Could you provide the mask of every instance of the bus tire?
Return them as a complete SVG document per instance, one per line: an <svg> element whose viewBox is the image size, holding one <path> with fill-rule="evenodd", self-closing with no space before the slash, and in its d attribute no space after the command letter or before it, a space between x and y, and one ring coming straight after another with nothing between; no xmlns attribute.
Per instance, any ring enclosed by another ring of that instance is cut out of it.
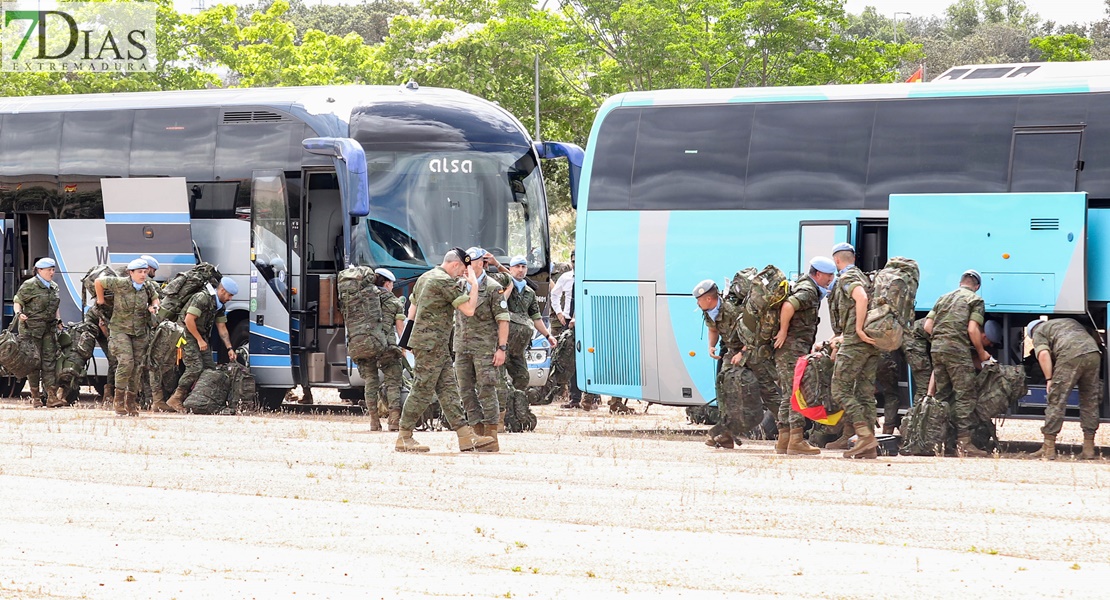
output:
<svg viewBox="0 0 1110 600"><path fill-rule="evenodd" d="M263 411L276 412L281 411L284 400L289 388L258 388L258 396L259 404Z"/></svg>

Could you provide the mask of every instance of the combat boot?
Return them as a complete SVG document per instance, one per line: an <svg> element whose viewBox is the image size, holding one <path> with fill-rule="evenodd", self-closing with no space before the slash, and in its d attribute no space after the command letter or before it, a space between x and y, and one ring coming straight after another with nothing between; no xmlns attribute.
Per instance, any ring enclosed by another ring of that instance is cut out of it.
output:
<svg viewBox="0 0 1110 600"><path fill-rule="evenodd" d="M429 452L430 448L426 446L420 445L414 440L412 430L399 429L399 435L395 444L395 451L400 452L411 452L424 453Z"/></svg>
<svg viewBox="0 0 1110 600"><path fill-rule="evenodd" d="M845 450L849 448L850 444L850 438L856 433L851 423L844 422L841 437L825 445L825 449L840 450Z"/></svg>
<svg viewBox="0 0 1110 600"><path fill-rule="evenodd" d="M178 413L186 413L186 408L183 403L183 401L187 395L187 390L184 388L177 388L166 403L168 408Z"/></svg>
<svg viewBox="0 0 1110 600"><path fill-rule="evenodd" d="M560 404L560 408L569 409L575 409L582 408L580 400L571 400L565 404L561 405Z"/></svg>
<svg viewBox="0 0 1110 600"><path fill-rule="evenodd" d="M485 430L486 432L486 424L478 423L471 426L476 436L481 437L486 435Z"/></svg>
<svg viewBox="0 0 1110 600"><path fill-rule="evenodd" d="M739 440L735 440L731 434L725 432L716 435L707 440L706 444L712 447L727 449L734 449Z"/></svg>
<svg viewBox="0 0 1110 600"><path fill-rule="evenodd" d="M1094 432L1084 432L1084 439L1082 451L1078 457L1079 460L1094 460L1098 458L1098 455L1096 451L1094 442L1095 434Z"/></svg>
<svg viewBox="0 0 1110 600"><path fill-rule="evenodd" d="M55 408L67 406L68 402L66 398L66 388L60 387L55 387L53 388L48 388L47 408Z"/></svg>
<svg viewBox="0 0 1110 600"><path fill-rule="evenodd" d="M778 428L778 438L777 438L774 450L776 454L787 454L791 439L791 431L786 424L781 424Z"/></svg>
<svg viewBox="0 0 1110 600"><path fill-rule="evenodd" d="M125 402L125 392L118 390L114 390L113 403L115 414L119 416L127 416L127 410Z"/></svg>
<svg viewBox="0 0 1110 600"><path fill-rule="evenodd" d="M496 440L491 437L477 435L472 426L466 425L456 430L460 451L463 452L475 451L482 452L492 452L497 450L489 448L496 444Z"/></svg>
<svg viewBox="0 0 1110 600"><path fill-rule="evenodd" d="M499 444L497 426L493 424L485 424L483 429L485 437L489 437L493 439L493 443L479 449L480 452L499 452Z"/></svg>
<svg viewBox="0 0 1110 600"><path fill-rule="evenodd" d="M855 433L858 437L854 446L843 454L843 458L877 458L877 449L878 443L870 423L866 422L855 422L853 425Z"/></svg>
<svg viewBox="0 0 1110 600"><path fill-rule="evenodd" d="M381 431L382 429L380 418L376 405L365 409L370 421L370 431Z"/></svg>
<svg viewBox="0 0 1110 600"><path fill-rule="evenodd" d="M627 406L625 398L610 398L609 405L610 413L625 415L629 414L633 414L633 410Z"/></svg>
<svg viewBox="0 0 1110 600"><path fill-rule="evenodd" d="M597 406L598 399L595 397L587 397L582 400L581 404L581 408L586 411L596 410Z"/></svg>
<svg viewBox="0 0 1110 600"><path fill-rule="evenodd" d="M163 390L152 390L151 395L152 393L153 401L150 408L151 412L177 412L165 402Z"/></svg>
<svg viewBox="0 0 1110 600"><path fill-rule="evenodd" d="M388 418L388 427L391 432L400 430L399 424L400 420L401 412L400 410L390 410Z"/></svg>
<svg viewBox="0 0 1110 600"><path fill-rule="evenodd" d="M137 401L137 394L134 392L126 392L124 397L126 413L129 416L137 416L139 413L139 405Z"/></svg>
<svg viewBox="0 0 1110 600"><path fill-rule="evenodd" d="M1045 434L1042 447L1030 456L1032 458L1048 460L1056 460L1056 448L1055 450L1056 435ZM964 438L960 437L960 441L962 442ZM1092 436L1092 447L1093 445L1093 434Z"/></svg>
<svg viewBox="0 0 1110 600"><path fill-rule="evenodd" d="M101 402L107 403L112 401L114 397L114 385L109 383L104 385L102 399L101 397Z"/></svg>
<svg viewBox="0 0 1110 600"><path fill-rule="evenodd" d="M791 455L820 455L821 449L812 446L804 439L804 428L797 427L790 429L789 437L789 443L786 449L786 454Z"/></svg>
<svg viewBox="0 0 1110 600"><path fill-rule="evenodd" d="M44 406L42 399L42 392L36 387L32 387L30 391L31 395L31 406L34 408L39 408Z"/></svg>
<svg viewBox="0 0 1110 600"><path fill-rule="evenodd" d="M957 439L957 455L962 458L966 457L979 458L988 457L992 454L976 447L971 440L970 433L961 433ZM1055 436L1052 436L1052 456L1049 460L1055 460ZM1045 435L1045 445L1047 446L1049 436Z"/></svg>

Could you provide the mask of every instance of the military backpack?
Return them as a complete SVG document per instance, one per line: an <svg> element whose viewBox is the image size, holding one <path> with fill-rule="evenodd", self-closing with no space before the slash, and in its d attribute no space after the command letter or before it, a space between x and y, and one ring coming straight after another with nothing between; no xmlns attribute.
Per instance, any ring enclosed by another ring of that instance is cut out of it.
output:
<svg viewBox="0 0 1110 600"><path fill-rule="evenodd" d="M994 362L985 363L975 381L978 391L978 398L974 413L979 421L986 422L1005 413L1013 402L1028 394L1024 368L1019 365L1004 365Z"/></svg>
<svg viewBox="0 0 1110 600"><path fill-rule="evenodd" d="M201 373L183 404L191 413L205 415L216 414L226 409L230 382L227 371L222 369L204 369Z"/></svg>
<svg viewBox="0 0 1110 600"><path fill-rule="evenodd" d="M832 375L834 364L827 343L821 350L798 358L795 364L791 402L792 410L801 414L813 421L834 427L844 415L844 408L834 400L831 388Z"/></svg>
<svg viewBox="0 0 1110 600"><path fill-rule="evenodd" d="M791 286L783 271L773 265L768 265L752 278L750 290L743 302L743 311L740 321L743 337L753 343L768 342L777 334L780 323L780 310L782 302L790 295Z"/></svg>
<svg viewBox="0 0 1110 600"><path fill-rule="evenodd" d="M259 409L256 384L255 379L251 373L249 368L237 362L233 362L219 367L228 373L229 384L227 402L228 408L233 411L242 411L253 412Z"/></svg>
<svg viewBox="0 0 1110 600"><path fill-rule="evenodd" d="M176 321L184 308L193 295L209 286L214 290L219 284L223 276L215 266L207 262L203 262L186 271L178 274L165 283L161 291L161 298L158 316L160 320Z"/></svg>
<svg viewBox="0 0 1110 600"><path fill-rule="evenodd" d="M356 360L376 358L389 347L384 333L382 305L374 282L376 275L372 268L360 266L353 266L339 272L337 282L339 307L343 317L347 336L347 349L349 357ZM392 315L389 322L393 322Z"/></svg>
<svg viewBox="0 0 1110 600"><path fill-rule="evenodd" d="M64 330L58 334L58 358L56 362L56 374L59 381L73 381L84 376L87 363L91 359L99 332L98 326L94 323L85 321L68 324Z"/></svg>
<svg viewBox="0 0 1110 600"><path fill-rule="evenodd" d="M901 348L903 335L911 335L914 319L915 299L920 277L919 269L915 260L902 257L892 257L887 263L874 277L866 318L863 327L864 332L875 340L875 346L883 351L889 352Z"/></svg>
<svg viewBox="0 0 1110 600"><path fill-rule="evenodd" d="M902 443L900 451L901 455L930 456L939 456L943 455L945 443L948 437L948 408L947 404L931 396L925 396L921 401L915 404L903 418L901 423Z"/></svg>
<svg viewBox="0 0 1110 600"><path fill-rule="evenodd" d="M177 364L179 359L178 350L183 344L183 340L186 333L184 327L175 321L167 319L151 330L147 347L146 364L151 366L156 365L163 367Z"/></svg>
<svg viewBox="0 0 1110 600"><path fill-rule="evenodd" d="M747 267L737 272L729 283L726 299L738 305L742 305L744 301L750 293L753 281L758 274L758 270L754 267Z"/></svg>
<svg viewBox="0 0 1110 600"><path fill-rule="evenodd" d="M8 328L0 334L0 366L12 376L19 378L26 377L39 366L39 352L37 347L27 335L21 336L17 333L19 318L15 317Z"/></svg>
<svg viewBox="0 0 1110 600"><path fill-rule="evenodd" d="M81 294L82 306L89 306L95 303L96 296L95 281L102 277L113 277L121 275L110 265L106 264L101 264L93 267L88 270L81 280L82 288ZM105 299L107 304L111 304L112 293L105 290Z"/></svg>

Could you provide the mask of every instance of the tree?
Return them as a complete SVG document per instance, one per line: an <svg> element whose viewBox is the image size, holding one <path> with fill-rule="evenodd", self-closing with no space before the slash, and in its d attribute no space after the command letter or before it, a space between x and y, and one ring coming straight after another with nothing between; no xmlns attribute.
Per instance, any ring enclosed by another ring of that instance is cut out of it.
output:
<svg viewBox="0 0 1110 600"><path fill-rule="evenodd" d="M1039 54L1036 60L1048 62L1073 61L1084 61L1091 60L1090 50L1092 46L1091 40L1072 33L1044 36L1031 39L1030 44Z"/></svg>

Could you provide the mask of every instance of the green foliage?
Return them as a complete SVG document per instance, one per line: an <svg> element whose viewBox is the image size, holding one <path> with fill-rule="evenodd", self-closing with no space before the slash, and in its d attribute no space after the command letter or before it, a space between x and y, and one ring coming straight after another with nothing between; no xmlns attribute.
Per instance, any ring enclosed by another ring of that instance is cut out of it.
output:
<svg viewBox="0 0 1110 600"><path fill-rule="evenodd" d="M1067 34L1043 36L1030 39L1031 46L1040 53L1039 60L1047 62L1070 61L1084 61L1091 60L1090 50L1093 44L1091 40L1072 33Z"/></svg>

